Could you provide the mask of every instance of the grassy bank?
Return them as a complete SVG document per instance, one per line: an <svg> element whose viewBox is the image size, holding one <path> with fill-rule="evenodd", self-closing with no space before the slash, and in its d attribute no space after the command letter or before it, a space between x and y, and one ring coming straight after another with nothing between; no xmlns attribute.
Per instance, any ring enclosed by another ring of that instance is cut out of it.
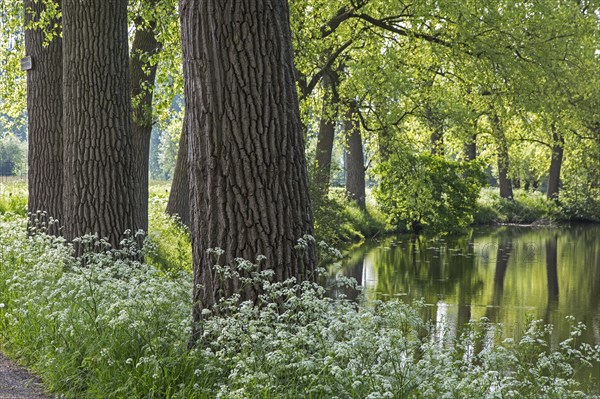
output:
<svg viewBox="0 0 600 399"><path fill-rule="evenodd" d="M295 287L293 282L271 283L269 271L256 274L255 284L262 284L265 293L259 306L226 300L203 327L205 342L190 350L188 345L191 329L190 311L192 307L188 232L177 221L164 215L167 185L153 183L149 239L146 248L147 265L126 259L128 248L87 255L86 267L71 256L71 247L61 239L40 235L27 237L25 216L20 211L0 214L0 344L3 350L30 366L43 378L48 388L69 398L429 398L593 398L593 382L575 378L590 366L600 362L600 348L577 344L580 326L573 322L572 338L557 345L549 346L549 329L535 321L519 341L502 339L501 327L483 321L471 323L458 340L448 339L420 316L423 303L373 302L359 306L344 300L327 298L326 288L310 284ZM359 238L373 226L384 226L380 218L359 213L341 197L332 197L328 209L338 219L330 220L329 230L344 226L348 238ZM326 230L317 218L317 232Z"/></svg>
<svg viewBox="0 0 600 399"><path fill-rule="evenodd" d="M386 215L381 212L372 195L367 194L366 209L360 209L356 203L348 199L342 187L330 188L328 196L324 198L313 197L313 208L315 231L315 236L319 241L323 240L331 245L344 247L349 244L359 242L364 239L391 233L396 229L388 223Z"/></svg>
<svg viewBox="0 0 600 399"><path fill-rule="evenodd" d="M327 298L325 288L310 284L271 283L269 272L257 273L254 283L264 287L260 306L232 301L220 303L217 314L203 325L205 342L189 351L191 295L191 274L187 271L165 273L153 266L126 260L124 250L87 255L87 265L83 268L71 255L71 248L61 240L43 236L26 237L24 218L4 215L0 219L0 337L3 349L31 366L42 377L49 388L70 398L387 398L429 398L452 397L475 398L591 398L592 394L574 379L577 372L600 361L600 347L577 346L576 338L581 327L574 323L572 338L552 348L548 345L549 330L535 321L520 341L502 340L500 328L484 321L470 324L458 341L445 338L419 316L422 303L374 302L358 307L347 301Z"/></svg>
<svg viewBox="0 0 600 399"><path fill-rule="evenodd" d="M496 188L485 188L481 190L474 216L474 225L510 224L545 224L579 222L587 222L596 223L600 222L600 198L597 199L598 207L582 202L575 202L567 196L563 202L558 202L548 199L544 193L536 191L528 191L520 189L514 190L514 198L510 200L501 198Z"/></svg>

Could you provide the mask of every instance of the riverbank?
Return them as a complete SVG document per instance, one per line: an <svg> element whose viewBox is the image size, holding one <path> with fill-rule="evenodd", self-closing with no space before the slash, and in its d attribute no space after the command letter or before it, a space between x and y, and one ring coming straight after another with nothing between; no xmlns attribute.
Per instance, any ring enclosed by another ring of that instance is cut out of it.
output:
<svg viewBox="0 0 600 399"><path fill-rule="evenodd" d="M192 277L189 272L166 274L157 269L108 252L92 255L84 268L71 258L70 250L62 241L41 235L28 238L23 219L9 219L0 215L0 304L0 329L4 345L36 367L49 390L73 399L147 398L154 397L187 399L256 397L267 398L353 398L417 397L431 399L447 396L477 398L518 396L523 399L594 398L593 380L582 385L575 373L600 359L599 349L568 340L551 349L546 345L547 329L536 321L527 326L521 339L503 340L497 326L484 320L469 323L467 333L451 337L446 330L434 329L421 315L428 307L422 300L411 303L392 300L357 306L354 302L328 297L326 288L313 284L269 283L269 273L256 277L265 290L259 306L247 302L224 301L203 324L206 342L189 350ZM336 281L336 288L344 288L343 281ZM582 335L576 324L572 334Z"/></svg>
<svg viewBox="0 0 600 399"><path fill-rule="evenodd" d="M583 368L588 356L600 356L580 350L574 342L551 351L536 340L543 331L541 326L531 326L529 341L489 341L496 332L489 323L476 322L471 325L472 334L454 338L439 346L439 336L420 315L425 305L419 302L412 304L391 301L372 306L357 307L353 302L326 297L321 286L290 287L277 284L264 284L268 292L264 299L274 298L278 306L269 303L256 307L246 303L216 314L205 326L206 337L217 337L205 348L189 349L191 290L192 279L188 261L189 243L179 244L186 239L185 230L164 215L165 192L158 187L151 202L150 250L154 252L146 257L152 264L127 263L108 253L92 257L86 268L77 267L64 243L41 235L28 238L26 232L26 217L0 214L0 327L4 344L36 367L49 390L74 398L106 399L128 397L202 398L267 397L419 397L433 399L445 395L458 395L462 397L485 397L492 391L504 396L518 390L523 398L576 398L581 390L570 370ZM355 217L353 226L360 225L363 216L354 216L351 208L344 217ZM551 366L552 383L545 376Z"/></svg>
<svg viewBox="0 0 600 399"><path fill-rule="evenodd" d="M471 210L471 227L498 226L516 226L527 227L560 226L585 223L600 224L600 198L597 208L594 201L577 202L568 197L561 203L548 199L543 192L515 189L513 199L500 198L497 188L488 187L481 190L475 208ZM417 223L420 231L413 231L409 227L414 224L407 220L392 220L384 213L371 195L367 196L366 209L361 209L354 203L345 198L343 188L333 188L326 199L315 202L315 234L318 238L342 249L353 245L365 239L405 233L449 235L442 227ZM458 234L453 230L452 235Z"/></svg>

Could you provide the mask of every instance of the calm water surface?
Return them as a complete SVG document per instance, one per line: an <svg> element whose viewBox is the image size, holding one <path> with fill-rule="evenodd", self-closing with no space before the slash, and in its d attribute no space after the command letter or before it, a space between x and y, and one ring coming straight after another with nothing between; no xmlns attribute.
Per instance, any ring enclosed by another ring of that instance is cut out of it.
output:
<svg viewBox="0 0 600 399"><path fill-rule="evenodd" d="M578 226L547 228L515 227L499 227L475 230L466 236L446 239L408 236L398 236L369 242L352 252L340 273L355 278L365 288L367 297L402 297L408 300L423 298L430 306L426 307L426 317L438 324L443 323L449 338L458 337L461 327L470 320L485 317L495 323L503 323L507 336L519 336L530 319L541 319L547 324L553 324L555 329L553 340L555 344L569 336L569 324L564 318L569 315L586 324L587 328L581 339L590 344L600 344L600 225L582 225Z"/></svg>

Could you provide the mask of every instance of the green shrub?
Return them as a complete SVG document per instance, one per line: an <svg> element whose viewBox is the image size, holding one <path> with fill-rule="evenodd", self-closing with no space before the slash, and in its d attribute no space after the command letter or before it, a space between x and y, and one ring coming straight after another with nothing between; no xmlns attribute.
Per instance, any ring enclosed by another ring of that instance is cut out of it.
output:
<svg viewBox="0 0 600 399"><path fill-rule="evenodd" d="M600 222L600 146L594 145L590 140L587 144L581 147L576 152L564 165L562 172L563 179L561 179L562 186L559 196L561 210L565 218L576 221L583 221Z"/></svg>
<svg viewBox="0 0 600 399"><path fill-rule="evenodd" d="M0 176L9 176L20 175L26 170L27 162L27 143L19 141L19 140L13 133L9 133L0 138Z"/></svg>
<svg viewBox="0 0 600 399"><path fill-rule="evenodd" d="M318 195L313 195L313 210L315 233L315 238L320 241L324 241L332 245L339 245L359 241L367 237L371 237L389 231L386 221L386 216L382 214L374 203L372 197L368 196L367 207L366 211L362 210L352 201L347 198L344 188L331 188L327 197L321 199Z"/></svg>
<svg viewBox="0 0 600 399"><path fill-rule="evenodd" d="M192 267L192 261L191 240L189 228L181 223L179 218L170 216L165 213L166 205L168 201L168 190L170 186L170 182L152 182L150 186L149 213L149 230L144 249L147 263L169 273L175 273L185 270L191 273Z"/></svg>
<svg viewBox="0 0 600 399"><path fill-rule="evenodd" d="M588 181L572 181L565 184L565 188L560 194L560 207L562 214L565 219L576 221L583 221L600 222L600 182L592 183Z"/></svg>
<svg viewBox="0 0 600 399"><path fill-rule="evenodd" d="M559 218L560 213L559 208L555 202L547 199L544 193L518 189L514 190L514 196L513 200L501 198L497 188L486 188L481 191L477 204L478 208L475 217L474 224L513 223L517 224L544 223L549 223Z"/></svg>
<svg viewBox="0 0 600 399"><path fill-rule="evenodd" d="M416 154L409 151L395 151L390 155L389 160L378 165L377 170L380 180L376 192L376 197L384 212L388 213L397 226L416 232L427 230L434 233L459 233L472 223L479 191L484 183L484 176L481 165L476 162L466 162L450 161L438 156L427 154Z"/></svg>
<svg viewBox="0 0 600 399"><path fill-rule="evenodd" d="M27 185L26 181L19 181L15 180L7 184L0 183L0 214L11 213L21 216L27 216Z"/></svg>

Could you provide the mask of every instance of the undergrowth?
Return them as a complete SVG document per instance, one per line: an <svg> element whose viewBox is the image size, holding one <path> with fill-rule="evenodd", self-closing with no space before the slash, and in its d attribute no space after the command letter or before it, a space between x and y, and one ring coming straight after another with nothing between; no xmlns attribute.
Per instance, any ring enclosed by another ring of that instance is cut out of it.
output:
<svg viewBox="0 0 600 399"><path fill-rule="evenodd" d="M17 180L13 179L8 183L0 182L0 214L4 214L10 212L20 216L27 216L27 181L23 180Z"/></svg>
<svg viewBox="0 0 600 399"><path fill-rule="evenodd" d="M548 345L549 328L534 320L520 340L502 339L501 327L483 321L470 323L459 340L450 341L420 316L423 302L374 301L360 304L328 297L326 288L311 283L279 282L271 280L272 273L244 260L229 267L234 275L238 268L256 270L248 284L261 285L263 292L256 304L238 301L237 296L221 301L203 325L204 340L189 350L188 345L191 332L192 278L188 270L166 274L156 267L132 260L133 243L123 242L123 249L86 252L86 266L72 255L72 247L61 239L41 234L27 237L24 218L0 216L0 340L5 350L29 364L41 376L48 388L69 398L441 398L594 398L574 377L578 370L600 363L600 348L576 342L583 327L573 322L571 338L555 346ZM347 284L334 279L333 284Z"/></svg>
<svg viewBox="0 0 600 399"><path fill-rule="evenodd" d="M317 239L337 246L360 241L363 239L391 233L392 229L387 221L387 217L380 211L371 195L367 195L366 210L360 209L356 203L348 199L343 188L331 188L328 195L323 198L313 194L313 208L315 235Z"/></svg>
<svg viewBox="0 0 600 399"><path fill-rule="evenodd" d="M544 193L517 189L514 190L514 197L512 200L501 198L497 188L483 188L480 193L474 224L479 225L487 225L501 223L528 224L533 223L548 224L559 220L563 221L567 219L561 212L560 208L555 201L547 199Z"/></svg>
<svg viewBox="0 0 600 399"><path fill-rule="evenodd" d="M147 263L169 273L176 273L183 270L191 272L192 257L191 248L191 240L189 228L181 223L180 219L166 214L165 211L168 200L168 191L170 187L169 182L152 182L150 186L149 203L149 230L144 249L145 258Z"/></svg>

